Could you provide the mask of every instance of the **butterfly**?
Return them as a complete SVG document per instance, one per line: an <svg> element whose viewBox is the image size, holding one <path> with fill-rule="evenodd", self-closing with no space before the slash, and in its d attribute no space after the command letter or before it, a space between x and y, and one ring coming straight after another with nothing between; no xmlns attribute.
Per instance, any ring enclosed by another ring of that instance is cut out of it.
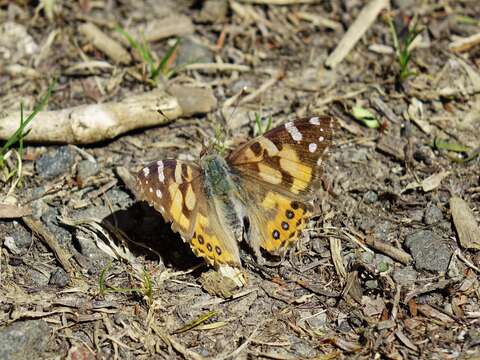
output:
<svg viewBox="0 0 480 360"><path fill-rule="evenodd" d="M326 116L316 116L287 122L245 143L224 157L217 153L209 153L201 157L197 163L170 159L156 161L140 170L137 175L137 194L140 200L144 200L154 207L190 245L194 253L218 269L227 266L241 269L239 245L244 239L258 260L263 259L261 249L272 254L281 254L298 239L311 214L314 195L319 186L322 164L331 145L335 122L333 118Z"/></svg>

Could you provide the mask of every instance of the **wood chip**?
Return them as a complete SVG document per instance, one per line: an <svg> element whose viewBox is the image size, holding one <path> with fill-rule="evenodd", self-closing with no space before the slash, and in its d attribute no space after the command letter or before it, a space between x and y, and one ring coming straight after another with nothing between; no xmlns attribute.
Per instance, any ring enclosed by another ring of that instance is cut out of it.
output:
<svg viewBox="0 0 480 360"><path fill-rule="evenodd" d="M366 244L367 244L376 250L379 251L395 260L403 264L407 265L411 263L412 259L411 255L402 250L383 241L376 239L372 236L366 236L365 239Z"/></svg>
<svg viewBox="0 0 480 360"><path fill-rule="evenodd" d="M480 228L467 202L458 197L454 196L450 200L449 202L453 220L458 236L460 244L463 248L480 250Z"/></svg>
<svg viewBox="0 0 480 360"><path fill-rule="evenodd" d="M405 143L400 138L391 136L382 136L379 140L377 144L377 149L386 154L391 156L400 161L404 161L405 157L404 151Z"/></svg>
<svg viewBox="0 0 480 360"><path fill-rule="evenodd" d="M32 211L33 210L29 207L23 207L15 205L9 204L0 204L0 219L10 219L19 218L27 215L31 215Z"/></svg>
<svg viewBox="0 0 480 360"><path fill-rule="evenodd" d="M117 63L128 64L131 62L132 58L128 51L118 42L106 34L100 29L95 25L91 23L86 23L79 26L79 32L83 34L93 45L96 48L105 54Z"/></svg>
<svg viewBox="0 0 480 360"><path fill-rule="evenodd" d="M140 27L132 31L136 39L145 39L145 41L152 42L158 41L162 39L174 36L182 36L191 34L195 31L194 26L191 20L188 16L177 14L155 20L147 24L146 28Z"/></svg>
<svg viewBox="0 0 480 360"><path fill-rule="evenodd" d="M337 238L331 237L329 238L330 244L330 249L332 258L336 271L339 276L343 281L345 280L347 276L347 272L343 263L343 260L341 254L341 240Z"/></svg>
<svg viewBox="0 0 480 360"><path fill-rule="evenodd" d="M465 38L461 38L457 40L456 40L449 44L449 48L451 51L458 52L464 52L469 50L480 43L480 33L477 33L473 35Z"/></svg>
<svg viewBox="0 0 480 360"><path fill-rule="evenodd" d="M374 0L369 2L362 10L354 22L350 27L340 42L327 59L325 63L326 66L332 68L336 67L348 54L351 50L373 23L381 11L388 6L390 0Z"/></svg>
<svg viewBox="0 0 480 360"><path fill-rule="evenodd" d="M424 192L428 192L433 190L440 186L441 183L443 179L450 175L450 171L440 171L442 172L433 175L425 179L421 182L421 188L422 186Z"/></svg>
<svg viewBox="0 0 480 360"><path fill-rule="evenodd" d="M418 311L423 315L430 318L434 318L441 321L445 323L449 323L454 322L454 321L455 320L446 314L438 310L427 304L418 304L417 307Z"/></svg>
<svg viewBox="0 0 480 360"><path fill-rule="evenodd" d="M216 108L216 100L211 89L201 88L183 87L190 90L176 92L174 97L161 89L130 96L119 102L113 102L98 104L83 105L54 111L42 111L37 114L34 121L30 124L31 130L24 139L28 141L80 144L88 144L113 138L125 132L135 129L168 123L177 118L189 114L208 112ZM9 139L18 128L19 110L8 113L0 113L0 139Z"/></svg>
<svg viewBox="0 0 480 360"><path fill-rule="evenodd" d="M55 256L65 271L70 274L74 274L74 269L69 260L72 256L62 248L58 242L54 234L40 221L30 216L26 216L21 219L33 233L37 234L42 241L52 250Z"/></svg>

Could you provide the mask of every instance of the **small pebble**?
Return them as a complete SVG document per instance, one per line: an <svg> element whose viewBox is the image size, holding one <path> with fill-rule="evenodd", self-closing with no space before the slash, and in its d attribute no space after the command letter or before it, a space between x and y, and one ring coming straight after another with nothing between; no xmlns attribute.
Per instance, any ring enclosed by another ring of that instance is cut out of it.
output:
<svg viewBox="0 0 480 360"><path fill-rule="evenodd" d="M376 192L370 190L365 193L364 192L363 199L364 203L368 204L372 204L378 201L378 196Z"/></svg>
<svg viewBox="0 0 480 360"><path fill-rule="evenodd" d="M440 222L443 218L443 214L441 210L436 206L432 204L426 208L424 215L423 220L425 224L430 225Z"/></svg>
<svg viewBox="0 0 480 360"><path fill-rule="evenodd" d="M74 161L75 155L74 151L68 146L62 146L50 152L44 154L37 159L35 165L39 176L45 179L51 179L69 172L72 165Z"/></svg>
<svg viewBox="0 0 480 360"><path fill-rule="evenodd" d="M51 275L49 283L52 285L55 285L62 288L66 286L67 285L69 281L69 277L67 273L61 268L56 268Z"/></svg>
<svg viewBox="0 0 480 360"><path fill-rule="evenodd" d="M452 255L452 251L445 242L445 241L433 232L428 230L420 230L406 236L405 244L414 258L416 269L421 270L445 272L447 269Z"/></svg>
<svg viewBox="0 0 480 360"><path fill-rule="evenodd" d="M77 176L81 181L85 181L88 177L97 175L99 172L99 167L97 162L93 162L88 160L83 160L78 163L77 170Z"/></svg>

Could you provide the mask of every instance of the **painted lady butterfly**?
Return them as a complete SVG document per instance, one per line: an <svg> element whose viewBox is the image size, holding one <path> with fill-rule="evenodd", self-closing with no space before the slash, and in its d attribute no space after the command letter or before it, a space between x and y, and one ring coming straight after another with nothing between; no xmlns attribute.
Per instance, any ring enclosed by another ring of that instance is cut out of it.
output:
<svg viewBox="0 0 480 360"><path fill-rule="evenodd" d="M259 261L263 259L260 248L277 255L297 240L309 217L314 193L319 185L322 162L331 143L335 121L330 117L325 116L299 119L277 127L239 147L225 158L217 154L207 154L196 163L173 160L159 160L142 169L137 176L139 198L146 201L162 214L165 220L172 222L172 229L179 232L184 240L188 241L194 253L218 269L226 266L240 267L239 242L245 239Z"/></svg>

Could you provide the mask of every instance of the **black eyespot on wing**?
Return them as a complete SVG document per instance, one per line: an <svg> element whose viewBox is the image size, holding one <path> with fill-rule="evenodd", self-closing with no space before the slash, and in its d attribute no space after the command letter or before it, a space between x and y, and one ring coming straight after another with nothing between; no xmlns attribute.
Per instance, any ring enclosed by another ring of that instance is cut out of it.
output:
<svg viewBox="0 0 480 360"><path fill-rule="evenodd" d="M288 209L287 211L286 209L286 217L289 219L293 219L294 215L294 212L292 210Z"/></svg>
<svg viewBox="0 0 480 360"><path fill-rule="evenodd" d="M296 210L299 208L299 203L296 201L292 201L291 204L290 204L293 209Z"/></svg>
<svg viewBox="0 0 480 360"><path fill-rule="evenodd" d="M202 235L198 235L198 240L199 244L203 244L202 245L204 244L204 239Z"/></svg>
<svg viewBox="0 0 480 360"><path fill-rule="evenodd" d="M281 225L282 227L282 229L287 230L289 229L289 224L287 222L283 221Z"/></svg>
<svg viewBox="0 0 480 360"><path fill-rule="evenodd" d="M277 240L280 238L280 234L278 230L274 230L272 233L273 238Z"/></svg>

